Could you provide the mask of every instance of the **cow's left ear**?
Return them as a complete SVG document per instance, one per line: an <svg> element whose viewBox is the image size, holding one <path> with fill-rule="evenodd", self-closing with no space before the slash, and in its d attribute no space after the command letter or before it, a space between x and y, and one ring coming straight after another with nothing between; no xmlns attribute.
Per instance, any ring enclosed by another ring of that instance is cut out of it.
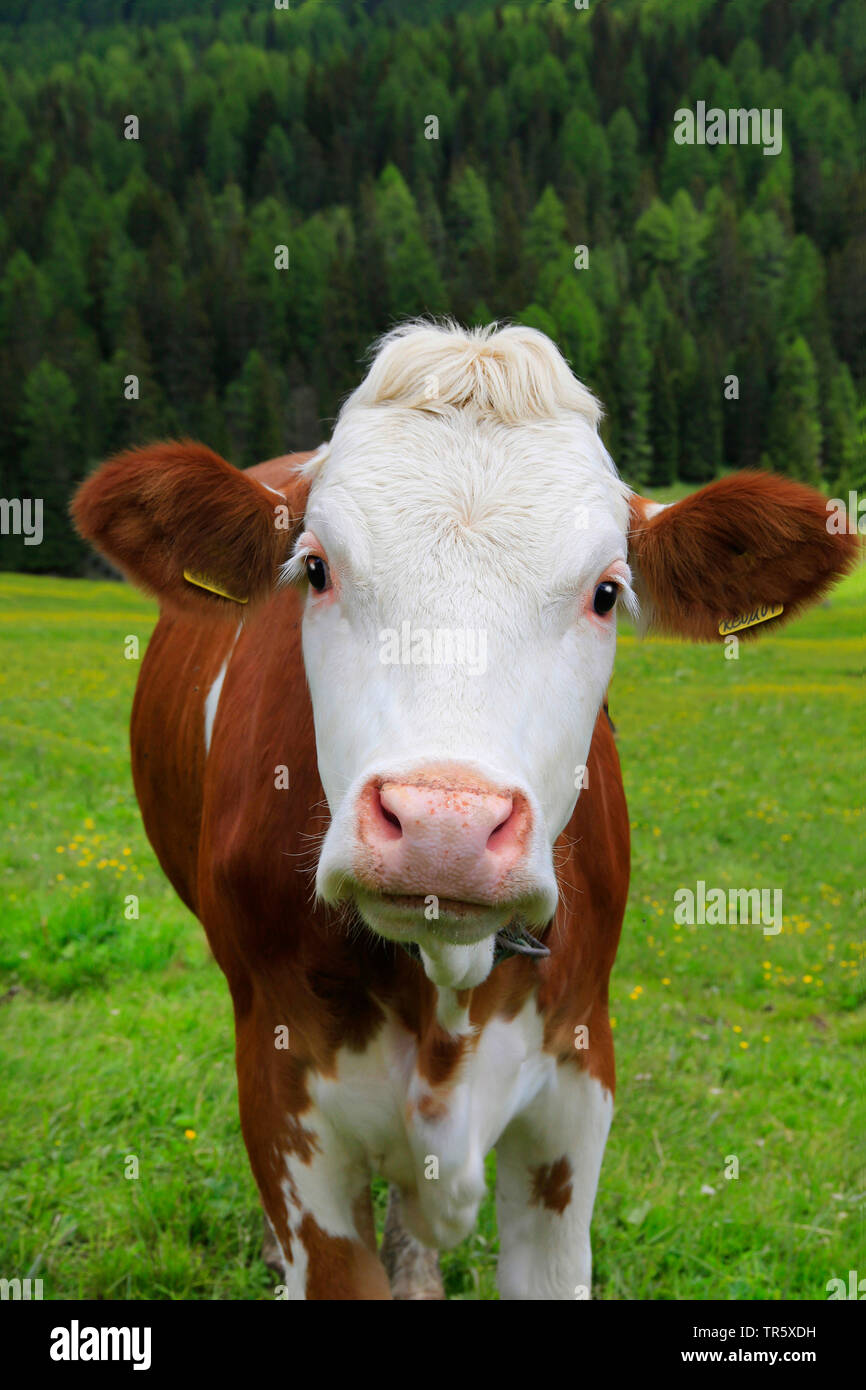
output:
<svg viewBox="0 0 866 1390"><path fill-rule="evenodd" d="M125 452L106 463L84 482L73 499L72 512L79 532L140 586L155 595L164 606L195 616L240 616L248 607L272 592L280 563L287 557L292 531L288 494L281 495L238 470L203 445L185 440L164 442Z"/></svg>
<svg viewBox="0 0 866 1390"><path fill-rule="evenodd" d="M698 641L719 641L732 632L747 638L758 636L791 617L819 597L857 561L858 535L830 529L831 514L822 495L798 482L759 472L744 472L727 476L664 508L635 494L631 498L629 560L642 610L642 626Z"/></svg>

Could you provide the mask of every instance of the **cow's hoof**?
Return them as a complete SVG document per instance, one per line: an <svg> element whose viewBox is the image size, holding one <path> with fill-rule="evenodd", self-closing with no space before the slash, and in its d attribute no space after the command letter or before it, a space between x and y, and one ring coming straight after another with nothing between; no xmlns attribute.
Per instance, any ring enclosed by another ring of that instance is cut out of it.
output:
<svg viewBox="0 0 866 1390"><path fill-rule="evenodd" d="M402 1205L398 1189L390 1186L385 1227L380 1255L391 1285L392 1296L395 1301L442 1301L446 1298L440 1272L437 1252L419 1243L404 1226L402 1218Z"/></svg>
<svg viewBox="0 0 866 1390"><path fill-rule="evenodd" d="M398 1287L392 1287L392 1296L395 1301L446 1301L446 1295L440 1281L436 1287L422 1290L414 1289L402 1290Z"/></svg>

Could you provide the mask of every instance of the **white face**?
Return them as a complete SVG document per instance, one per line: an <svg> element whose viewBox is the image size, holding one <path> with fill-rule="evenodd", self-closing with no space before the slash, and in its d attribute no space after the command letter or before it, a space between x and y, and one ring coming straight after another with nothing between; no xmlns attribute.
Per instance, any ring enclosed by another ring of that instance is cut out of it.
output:
<svg viewBox="0 0 866 1390"><path fill-rule="evenodd" d="M626 553L629 491L617 477L593 426L576 414L514 425L466 409L434 414L394 403L346 410L315 477L292 569L311 575L303 623L303 648L315 719L319 768L332 818L318 862L317 893L329 903L352 899L371 929L392 939L419 943L427 972L440 984L472 985L490 970L494 933L513 919L540 928L552 918L558 897L551 848L573 813L598 711L611 675L616 641L616 605L631 598ZM615 593L620 597L611 612L597 613Z"/></svg>

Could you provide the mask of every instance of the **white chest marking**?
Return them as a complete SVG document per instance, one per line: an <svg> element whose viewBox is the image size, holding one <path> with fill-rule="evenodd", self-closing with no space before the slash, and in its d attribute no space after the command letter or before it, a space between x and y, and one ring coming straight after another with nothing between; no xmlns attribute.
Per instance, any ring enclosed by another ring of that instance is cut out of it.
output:
<svg viewBox="0 0 866 1390"><path fill-rule="evenodd" d="M471 1038L454 1073L440 1086L433 1085L419 1073L416 1039L391 1017L363 1055L346 1050L338 1054L335 1077L316 1077L310 1086L315 1114L305 1113L305 1126L328 1138L310 1165L289 1156L286 1164L302 1200L315 1196L326 1209L333 1202L333 1185L340 1186L340 1168L352 1158L399 1187L405 1196L405 1221L414 1234L428 1244L448 1248L463 1239L473 1227L485 1188L484 1160L514 1115L527 1107L554 1080L555 1060L542 1052L543 1029L533 998L512 1021L491 1019L476 1040ZM333 1222L333 1233L342 1233L345 1217ZM327 1202L323 1194L330 1185L332 1192Z"/></svg>

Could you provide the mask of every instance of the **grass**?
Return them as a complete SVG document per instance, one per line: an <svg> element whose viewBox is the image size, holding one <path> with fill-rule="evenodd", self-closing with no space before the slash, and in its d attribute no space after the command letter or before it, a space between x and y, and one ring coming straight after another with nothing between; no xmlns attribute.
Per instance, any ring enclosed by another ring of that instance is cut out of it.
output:
<svg viewBox="0 0 866 1390"><path fill-rule="evenodd" d="M722 651L622 635L611 696L633 825L632 891L611 990L618 1063L618 1104L593 1220L597 1299L824 1299L827 1280L863 1266L863 999L863 621L866 569L859 570L806 618L727 661ZM238 1127L230 1001L199 926L169 890L143 834L129 776L126 730L138 663L123 656L128 635L146 644L156 611L134 591L114 584L1 575L0 585L0 749L4 786L0 878L4 891L0 957L0 1184L0 1276L42 1277L47 1298L271 1298L274 1280L260 1263L261 1215ZM759 926L675 926L673 892L702 878L710 886L777 887L784 892L784 930L764 937ZM451 1298L495 1298L495 1222L489 1198L473 1237L442 1259ZM130 893L142 902L138 920L123 915Z"/></svg>

